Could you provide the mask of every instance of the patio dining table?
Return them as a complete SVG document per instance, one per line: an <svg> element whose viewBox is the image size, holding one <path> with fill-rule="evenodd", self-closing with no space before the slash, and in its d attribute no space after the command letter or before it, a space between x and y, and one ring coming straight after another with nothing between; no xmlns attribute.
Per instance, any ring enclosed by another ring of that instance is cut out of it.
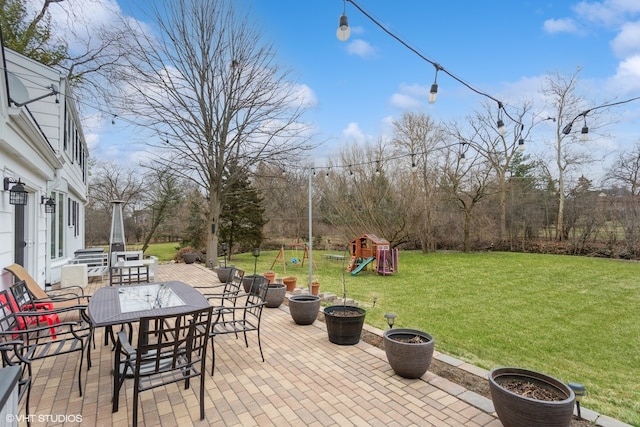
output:
<svg viewBox="0 0 640 427"><path fill-rule="evenodd" d="M125 324L139 321L141 317L159 316L184 313L208 307L210 303L198 290L182 282L176 281L160 282L138 285L116 286L106 286L97 290L90 299L88 307L89 316L95 327L102 327Z"/></svg>

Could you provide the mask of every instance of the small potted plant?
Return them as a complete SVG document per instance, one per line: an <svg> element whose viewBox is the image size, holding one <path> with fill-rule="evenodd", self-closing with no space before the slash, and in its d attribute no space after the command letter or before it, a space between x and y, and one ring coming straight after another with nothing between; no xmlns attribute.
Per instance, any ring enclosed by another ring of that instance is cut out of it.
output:
<svg viewBox="0 0 640 427"><path fill-rule="evenodd" d="M344 258L343 260L342 278L343 298L343 304L325 307L323 311L328 335L329 341L335 344L342 345L353 345L359 342L366 314L365 310L356 306L346 305L346 288Z"/></svg>

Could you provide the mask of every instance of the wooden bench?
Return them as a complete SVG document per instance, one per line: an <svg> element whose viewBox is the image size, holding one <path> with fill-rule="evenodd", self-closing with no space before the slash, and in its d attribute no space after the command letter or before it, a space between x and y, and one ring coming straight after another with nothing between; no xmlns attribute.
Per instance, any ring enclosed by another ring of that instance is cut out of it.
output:
<svg viewBox="0 0 640 427"><path fill-rule="evenodd" d="M70 264L87 264L87 273L88 277L101 277L103 280L109 270L109 261L108 254L101 248L89 248L76 251L74 254L74 258L70 260Z"/></svg>

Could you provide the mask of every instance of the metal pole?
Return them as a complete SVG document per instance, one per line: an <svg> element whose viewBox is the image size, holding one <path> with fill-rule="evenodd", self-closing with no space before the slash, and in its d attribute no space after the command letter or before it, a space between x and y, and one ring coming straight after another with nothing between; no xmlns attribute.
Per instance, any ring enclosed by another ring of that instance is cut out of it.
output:
<svg viewBox="0 0 640 427"><path fill-rule="evenodd" d="M308 224L309 244L309 248L308 252L309 256L308 265L309 270L308 287L309 292L311 293L312 289L313 272L312 269L313 264L312 251L312 199L313 191L312 184L313 168L309 168L308 187Z"/></svg>

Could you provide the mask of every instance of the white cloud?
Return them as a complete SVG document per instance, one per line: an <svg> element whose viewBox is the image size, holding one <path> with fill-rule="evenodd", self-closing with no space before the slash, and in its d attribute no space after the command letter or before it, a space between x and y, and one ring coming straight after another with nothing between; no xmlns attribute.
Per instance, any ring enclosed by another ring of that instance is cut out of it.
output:
<svg viewBox="0 0 640 427"><path fill-rule="evenodd" d="M565 33L571 33L576 34L580 33L580 32L576 23L573 19L569 18L565 18L561 19L549 19L544 22L543 27L544 31L550 34Z"/></svg>
<svg viewBox="0 0 640 427"><path fill-rule="evenodd" d="M616 91L620 91L624 93L628 93L636 90L640 90L640 54L632 56L620 62L616 73L611 79L610 84L614 87Z"/></svg>
<svg viewBox="0 0 640 427"><path fill-rule="evenodd" d="M428 97L429 88L425 86L417 84L408 85L403 83L399 88L399 92L394 93L390 98L390 104L394 107L403 110L411 110L420 108L424 106L425 101Z"/></svg>
<svg viewBox="0 0 640 427"><path fill-rule="evenodd" d="M623 25L622 26L618 34L611 43L614 53L619 57L623 57L635 53L640 53L640 21L636 22L630 22Z"/></svg>
<svg viewBox="0 0 640 427"><path fill-rule="evenodd" d="M599 25L610 26L616 26L628 19L633 14L640 12L640 3L636 0L605 0L601 2L590 1L583 1L579 3L573 8L580 19Z"/></svg>
<svg viewBox="0 0 640 427"><path fill-rule="evenodd" d="M372 138L365 134L359 127L358 123L354 122L350 122L347 127L342 131L342 135L344 139L348 142L354 142L358 144L364 144Z"/></svg>
<svg viewBox="0 0 640 427"><path fill-rule="evenodd" d="M304 84L296 84L292 92L296 101L298 101L301 106L306 107L313 107L317 106L318 102L315 93L308 85Z"/></svg>
<svg viewBox="0 0 640 427"><path fill-rule="evenodd" d="M349 54L358 56L362 58L367 59L372 58L376 56L376 52L374 48L367 42L361 39L355 39L347 45L347 51Z"/></svg>

